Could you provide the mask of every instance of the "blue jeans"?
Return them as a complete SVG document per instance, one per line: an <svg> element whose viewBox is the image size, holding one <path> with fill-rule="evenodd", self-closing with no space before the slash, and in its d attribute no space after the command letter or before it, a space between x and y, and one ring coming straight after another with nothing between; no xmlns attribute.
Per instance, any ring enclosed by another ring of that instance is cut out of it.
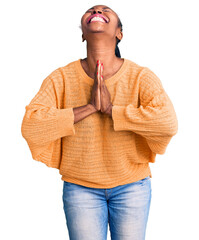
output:
<svg viewBox="0 0 199 240"><path fill-rule="evenodd" d="M91 188L76 184L64 181L63 186L63 207L65 214L68 231L70 240L107 240L107 234L108 222L109 224L110 234L112 240L144 240L148 218L151 200L151 180L149 176L141 180L135 182L106 189L95 188Z"/></svg>

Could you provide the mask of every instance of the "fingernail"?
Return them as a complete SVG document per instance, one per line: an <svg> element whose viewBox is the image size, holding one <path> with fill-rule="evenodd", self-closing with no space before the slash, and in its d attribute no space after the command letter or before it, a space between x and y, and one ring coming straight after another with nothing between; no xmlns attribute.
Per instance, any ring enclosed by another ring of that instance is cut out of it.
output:
<svg viewBox="0 0 199 240"><path fill-rule="evenodd" d="M99 60L97 60L97 63L99 63Z"/></svg>
<svg viewBox="0 0 199 240"><path fill-rule="evenodd" d="M98 76L98 71L97 74Z"/></svg>

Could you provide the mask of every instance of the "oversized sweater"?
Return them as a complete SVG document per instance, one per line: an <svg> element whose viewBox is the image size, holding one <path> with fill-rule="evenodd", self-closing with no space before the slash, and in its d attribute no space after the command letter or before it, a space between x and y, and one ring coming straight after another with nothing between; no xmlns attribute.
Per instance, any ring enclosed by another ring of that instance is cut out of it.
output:
<svg viewBox="0 0 199 240"><path fill-rule="evenodd" d="M21 127L22 135L26 140L34 160L40 161L50 167L59 169L62 180L88 187L99 188L110 188L137 181L147 176L152 176L149 164L155 162L156 154L164 154L171 139L178 131L178 123L176 114L172 103L157 75L147 67L138 64L130 60L124 58L124 62L118 71L111 77L104 80L111 97L111 101L113 105L112 112L112 117L99 111L94 113L74 124L74 115L73 108L85 105L90 102L92 87L94 83L94 79L90 78L84 70L79 59L56 69L49 74L43 81L40 88L34 97L26 107Z"/></svg>

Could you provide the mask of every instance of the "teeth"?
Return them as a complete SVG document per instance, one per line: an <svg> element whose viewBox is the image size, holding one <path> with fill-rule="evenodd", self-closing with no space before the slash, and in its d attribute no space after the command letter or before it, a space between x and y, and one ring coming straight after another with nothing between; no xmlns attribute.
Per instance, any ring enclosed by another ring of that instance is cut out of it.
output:
<svg viewBox="0 0 199 240"><path fill-rule="evenodd" d="M102 18L100 17L95 17L93 18L92 18L90 22L95 21L99 21L104 22L106 21Z"/></svg>

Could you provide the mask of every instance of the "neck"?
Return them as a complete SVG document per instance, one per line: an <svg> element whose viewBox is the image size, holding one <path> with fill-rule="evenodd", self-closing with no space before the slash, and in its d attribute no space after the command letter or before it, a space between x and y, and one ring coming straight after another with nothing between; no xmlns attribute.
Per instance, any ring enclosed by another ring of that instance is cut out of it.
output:
<svg viewBox="0 0 199 240"><path fill-rule="evenodd" d="M116 57L115 52L115 44L113 44L113 40L111 43L109 43L101 39L98 39L96 40L92 38L92 41L87 41L87 56L86 63L87 61L88 70L91 74L95 72L97 61L98 59L104 65L103 76L106 76L110 74L115 71L115 66L120 60L118 62L118 57Z"/></svg>

